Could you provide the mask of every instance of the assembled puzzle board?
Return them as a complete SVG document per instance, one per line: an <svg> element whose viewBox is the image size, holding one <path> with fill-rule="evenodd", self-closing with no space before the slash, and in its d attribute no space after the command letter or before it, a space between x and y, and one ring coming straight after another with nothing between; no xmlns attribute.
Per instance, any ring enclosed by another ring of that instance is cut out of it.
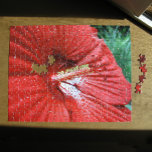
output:
<svg viewBox="0 0 152 152"><path fill-rule="evenodd" d="M8 112L8 121L51 122L120 122L131 121L131 108L129 109L131 105L131 78L131 61L130 38L130 32L129 27L119 26L101 26L79 25L40 25L36 26L14 26L10 27L10 46L9 61ZM112 49L110 50L107 45Z"/></svg>
<svg viewBox="0 0 152 152"><path fill-rule="evenodd" d="M149 105L150 95L146 97L146 83L149 82L148 77L149 66L145 67L148 63L148 55L146 49L151 47L149 42L145 41L141 44L138 35L142 37L140 29L128 21L123 22L119 20L107 22L107 20L97 19L96 26L94 20L83 20L86 24L82 25L81 19L75 20L63 18L63 20L50 18L34 18L35 20L28 18L23 18L22 22L19 20L10 22L11 18L3 18L1 24L1 32L4 36L0 46L5 52L1 50L3 57L1 61L4 66L2 71L6 71L1 76L8 76L7 80L3 81L4 90L8 92L8 96L5 92L1 102L2 108L0 109L1 115L1 125L24 126L66 128L79 128L102 129L139 129L150 128L150 121L146 121L151 114ZM145 107L149 112L146 117L142 114ZM140 59L146 56L143 64ZM145 34L149 36L145 31L141 31ZM142 103L142 97L146 100ZM146 44L147 48L142 47ZM144 120L148 123L143 124ZM134 29L136 29L136 37ZM148 36L149 40L152 38ZM140 116L141 121L138 120Z"/></svg>

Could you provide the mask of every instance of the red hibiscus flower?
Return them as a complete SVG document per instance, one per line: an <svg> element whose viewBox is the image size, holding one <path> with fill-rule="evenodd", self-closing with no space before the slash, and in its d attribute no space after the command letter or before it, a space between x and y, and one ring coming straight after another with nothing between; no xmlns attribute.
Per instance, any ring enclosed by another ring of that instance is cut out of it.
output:
<svg viewBox="0 0 152 152"><path fill-rule="evenodd" d="M129 103L131 99L131 85L125 78L120 67L117 64L113 55L104 42L104 40L97 37L97 30L94 28L87 25L65 25L49 26L44 25L40 26L14 26L10 28L10 43L9 66L9 93L8 116L9 121L52 122L123 122L131 120L131 111L124 106ZM40 70L41 65L46 70Z"/></svg>

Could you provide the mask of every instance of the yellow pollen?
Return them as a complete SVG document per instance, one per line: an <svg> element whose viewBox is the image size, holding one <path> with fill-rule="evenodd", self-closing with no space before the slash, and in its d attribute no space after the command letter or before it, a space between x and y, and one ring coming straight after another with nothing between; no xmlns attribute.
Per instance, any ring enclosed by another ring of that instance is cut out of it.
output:
<svg viewBox="0 0 152 152"><path fill-rule="evenodd" d="M77 66L66 70L65 72L63 71L58 72L58 74L65 74L71 72L73 72L84 69L90 69L88 64L84 64L86 65Z"/></svg>

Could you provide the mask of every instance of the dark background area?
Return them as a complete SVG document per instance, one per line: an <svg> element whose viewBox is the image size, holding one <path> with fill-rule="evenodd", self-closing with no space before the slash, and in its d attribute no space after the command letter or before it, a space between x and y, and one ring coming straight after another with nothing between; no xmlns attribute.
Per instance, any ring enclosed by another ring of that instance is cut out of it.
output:
<svg viewBox="0 0 152 152"><path fill-rule="evenodd" d="M0 127L0 142L1 150L4 146L5 150L14 151L20 150L21 152L28 151L28 152L32 151L63 151L70 152L74 151L83 152L85 151L90 152L103 151L130 152L151 152L152 150L152 131L128 131L122 130L124 131L104 130L76 130L60 129L28 128L8 127Z"/></svg>
<svg viewBox="0 0 152 152"><path fill-rule="evenodd" d="M104 130L80 130L50 129L36 128L8 127L0 126L0 145L2 151L4 146L5 150L15 151L19 150L22 151L59 151L59 150L66 151L77 151L79 152L84 151L93 152L98 151L137 152L141 152L145 151L152 152L152 130L146 131L142 130L136 131L125 131L125 127L123 131L119 131L110 130L112 131ZM122 19L126 18L133 22L137 25L144 29L146 28L134 21L129 17L114 6L107 2L102 0L98 1L74 1L60 0L52 1L47 1L2 1L0 4L0 16L30 16L37 17L41 16L46 17L79 17L83 18L88 17L100 18L113 19Z"/></svg>
<svg viewBox="0 0 152 152"><path fill-rule="evenodd" d="M127 19L146 31L152 35L152 31L147 28L143 25L136 21L109 2L107 2L111 0L102 0L98 1L96 0L92 1L64 0L45 0L41 1L29 0L24 1L14 0L4 0L0 2L0 16L15 16L20 17L18 16L35 17L76 17L87 18L91 17L95 18L116 19L123 19L127 18Z"/></svg>
<svg viewBox="0 0 152 152"><path fill-rule="evenodd" d="M33 1L34 0L26 1L18 1L14 0L10 1L8 0L4 0L6 1L1 1L0 6L0 16L31 16L36 17L40 16L47 17L90 17L99 18L118 19L123 19L125 14L123 13L107 2L107 0L95 1L91 1L65 0L57 0L53 1L53 0Z"/></svg>

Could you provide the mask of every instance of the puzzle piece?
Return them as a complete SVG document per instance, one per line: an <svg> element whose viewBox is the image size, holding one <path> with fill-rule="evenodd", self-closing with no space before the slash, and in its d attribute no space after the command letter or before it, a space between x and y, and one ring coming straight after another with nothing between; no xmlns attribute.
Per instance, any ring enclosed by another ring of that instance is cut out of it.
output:
<svg viewBox="0 0 152 152"><path fill-rule="evenodd" d="M139 77L139 81L143 83L144 81L144 79L146 79L145 75L140 75Z"/></svg>
<svg viewBox="0 0 152 152"><path fill-rule="evenodd" d="M138 83L136 83L136 85L135 89L136 89L135 93L139 93L140 95L141 91L141 85Z"/></svg>
<svg viewBox="0 0 152 152"><path fill-rule="evenodd" d="M140 55L142 54L139 55L140 59L137 60L141 63L142 63L146 60L145 55Z"/></svg>
<svg viewBox="0 0 152 152"><path fill-rule="evenodd" d="M139 67L139 70L140 68L143 73L145 76L146 71L147 73L146 64L144 64Z"/></svg>

